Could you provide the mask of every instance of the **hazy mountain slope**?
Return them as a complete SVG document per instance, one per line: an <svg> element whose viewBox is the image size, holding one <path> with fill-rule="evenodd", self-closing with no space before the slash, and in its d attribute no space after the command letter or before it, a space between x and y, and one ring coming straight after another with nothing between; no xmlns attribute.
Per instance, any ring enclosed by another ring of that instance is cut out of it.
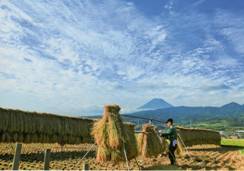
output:
<svg viewBox="0 0 244 171"><path fill-rule="evenodd" d="M241 115L239 114L244 114L244 106L236 103L231 103L225 105L221 107L185 107L187 106L172 107L163 109L149 110L130 113L130 115L148 118L160 120L165 120L170 117L175 119L178 122L189 122L189 120L195 120L195 121L199 120L212 119L210 118L237 117Z"/></svg>

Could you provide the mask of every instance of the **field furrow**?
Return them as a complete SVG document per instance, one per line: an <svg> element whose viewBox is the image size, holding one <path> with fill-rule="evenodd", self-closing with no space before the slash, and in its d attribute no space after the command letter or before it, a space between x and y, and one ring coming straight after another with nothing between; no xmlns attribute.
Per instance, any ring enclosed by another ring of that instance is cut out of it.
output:
<svg viewBox="0 0 244 171"><path fill-rule="evenodd" d="M86 162L88 163L91 169L127 169L126 163L124 162L115 163L111 162L96 162L95 155L96 147L90 152L83 162L81 159L87 151L91 146L91 144L72 145L61 147L57 144L28 144L30 145L23 144L23 149L21 157L20 169L27 170L39 170L43 169L43 161L44 151L47 147L51 149L51 156L50 169L65 169L69 170L78 169L82 169L84 161ZM155 158L143 159L139 157L137 159L139 164L138 168L135 158L129 162L130 169L138 170L139 168L145 169L172 169L201 170L205 169L210 170L234 170L244 168L244 156L240 154L239 150L226 147L217 147L213 148L206 146L201 147L197 146L195 149L193 145L193 147L189 149L190 157L177 157L177 167L169 166L169 161L166 155ZM7 170L11 169L14 151L14 145L12 144L0 143L0 170Z"/></svg>

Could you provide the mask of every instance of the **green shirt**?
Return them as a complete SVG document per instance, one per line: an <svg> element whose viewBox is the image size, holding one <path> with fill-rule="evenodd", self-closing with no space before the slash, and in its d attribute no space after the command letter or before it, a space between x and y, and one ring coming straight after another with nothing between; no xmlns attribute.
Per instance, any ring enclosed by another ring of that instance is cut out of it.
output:
<svg viewBox="0 0 244 171"><path fill-rule="evenodd" d="M177 134L176 129L177 128L173 127L171 128L165 129L167 130L163 133L162 134L161 136L165 137L171 141L171 142L177 139Z"/></svg>

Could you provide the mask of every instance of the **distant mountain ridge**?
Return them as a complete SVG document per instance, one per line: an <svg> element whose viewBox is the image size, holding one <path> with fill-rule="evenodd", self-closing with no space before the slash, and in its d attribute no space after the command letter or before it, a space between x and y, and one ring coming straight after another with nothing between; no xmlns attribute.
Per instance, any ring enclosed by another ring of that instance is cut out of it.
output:
<svg viewBox="0 0 244 171"><path fill-rule="evenodd" d="M234 102L231 102L231 103L224 105L220 107L211 107L205 106L207 107L194 107L180 106L150 110L137 111L137 112L130 113L131 115L143 117L153 119L161 120L165 120L170 117L175 119L178 122L188 122L189 120L193 120L197 121L201 120L221 118L233 118L233 117L238 119L239 116L244 115L244 106Z"/></svg>
<svg viewBox="0 0 244 171"><path fill-rule="evenodd" d="M221 107L224 108L238 108L244 106L244 105L241 105L235 102L231 102L231 103L226 104Z"/></svg>
<svg viewBox="0 0 244 171"><path fill-rule="evenodd" d="M138 109L160 109L173 107L174 106L170 104L164 100L159 98L155 98L151 100L145 104L139 107Z"/></svg>
<svg viewBox="0 0 244 171"><path fill-rule="evenodd" d="M209 123L215 120L219 121L224 120L232 124L244 125L244 104L242 105L235 102L232 102L219 107L209 106L202 107L180 106L174 106L170 105L173 107L162 108L162 106L161 105L159 109L148 109L143 107L148 107L147 103L139 108L137 108L141 110L135 112L125 113L121 114L122 118L129 122L138 123L138 119L137 117L157 120L162 121L164 121L169 118L173 118L177 123L185 124L189 124L189 122L195 122L193 123L199 122L206 121L206 123ZM101 114L96 116L89 116L88 118L101 118ZM148 122L147 120L143 119L142 119L140 123L144 122ZM128 115L132 115L132 117L128 117ZM123 114L127 114L124 117ZM222 123L225 124L226 122Z"/></svg>

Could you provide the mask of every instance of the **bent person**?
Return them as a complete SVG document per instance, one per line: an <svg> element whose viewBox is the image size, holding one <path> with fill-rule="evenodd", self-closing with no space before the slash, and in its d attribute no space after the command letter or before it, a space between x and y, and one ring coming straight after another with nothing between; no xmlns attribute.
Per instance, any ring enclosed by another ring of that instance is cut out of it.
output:
<svg viewBox="0 0 244 171"><path fill-rule="evenodd" d="M168 156L170 160L171 165L175 165L176 163L175 151L177 147L177 134L176 129L173 124L173 119L169 118L171 119L169 119L165 122L168 129L166 129L166 132L160 134L162 138L163 137L167 138L170 142L169 147Z"/></svg>

